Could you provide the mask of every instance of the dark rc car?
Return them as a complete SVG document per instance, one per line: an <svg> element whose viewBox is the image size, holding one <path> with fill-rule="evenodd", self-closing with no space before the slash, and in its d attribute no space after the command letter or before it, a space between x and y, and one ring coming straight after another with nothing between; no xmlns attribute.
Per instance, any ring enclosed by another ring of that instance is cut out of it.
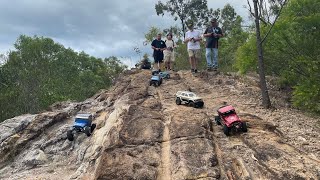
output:
<svg viewBox="0 0 320 180"><path fill-rule="evenodd" d="M96 126L96 124L92 123L93 117L91 114L77 114L75 118L74 123L70 130L67 131L67 139L71 141L75 140L74 139L74 134L77 133L84 133L89 137L92 133Z"/></svg>
<svg viewBox="0 0 320 180"><path fill-rule="evenodd" d="M176 94L176 104L179 105L183 103L186 104L190 105L189 106L197 108L197 107L202 108L204 105L204 103L202 99L194 93L193 92L185 91L178 91Z"/></svg>
<svg viewBox="0 0 320 180"><path fill-rule="evenodd" d="M227 136L229 136L231 131L237 132L241 132L239 131L246 132L247 132L247 126L246 122L241 121L241 120L236 113L236 112L233 106L229 105L225 106L224 106L218 109L218 116L215 116L215 120L217 124L218 125L222 125L223 127L224 134Z"/></svg>

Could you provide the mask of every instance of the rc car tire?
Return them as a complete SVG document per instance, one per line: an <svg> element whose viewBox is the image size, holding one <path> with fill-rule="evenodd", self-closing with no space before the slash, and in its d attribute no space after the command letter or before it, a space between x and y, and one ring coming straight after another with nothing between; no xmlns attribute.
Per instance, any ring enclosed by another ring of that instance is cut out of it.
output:
<svg viewBox="0 0 320 180"><path fill-rule="evenodd" d="M91 132L92 134L95 128L96 128L96 124L92 124L91 127Z"/></svg>
<svg viewBox="0 0 320 180"><path fill-rule="evenodd" d="M170 75L168 73L167 78L168 79L170 79Z"/></svg>
<svg viewBox="0 0 320 180"><path fill-rule="evenodd" d="M84 127L84 131L87 136L89 137L91 134L91 128L89 126L85 126L87 127Z"/></svg>
<svg viewBox="0 0 320 180"><path fill-rule="evenodd" d="M67 133L67 138L69 141L73 141L74 140L74 136L72 132L72 130L68 130Z"/></svg>
<svg viewBox="0 0 320 180"><path fill-rule="evenodd" d="M180 98L176 98L176 103L177 105L181 105L181 101Z"/></svg>
<svg viewBox="0 0 320 180"><path fill-rule="evenodd" d="M230 129L225 125L223 125L223 130L225 135L228 136L230 135Z"/></svg>
<svg viewBox="0 0 320 180"><path fill-rule="evenodd" d="M220 116L215 116L215 121L217 125L221 125L221 121L220 123L221 119Z"/></svg>
<svg viewBox="0 0 320 180"><path fill-rule="evenodd" d="M243 132L247 132L248 131L247 128L247 123L246 122L242 122L242 130Z"/></svg>
<svg viewBox="0 0 320 180"><path fill-rule="evenodd" d="M203 108L204 107L204 103L200 105L199 104L199 108Z"/></svg>
<svg viewBox="0 0 320 180"><path fill-rule="evenodd" d="M195 103L191 101L189 103L190 108L191 107L196 107Z"/></svg>
<svg viewBox="0 0 320 180"><path fill-rule="evenodd" d="M154 83L155 88L156 87L160 85L158 81Z"/></svg>

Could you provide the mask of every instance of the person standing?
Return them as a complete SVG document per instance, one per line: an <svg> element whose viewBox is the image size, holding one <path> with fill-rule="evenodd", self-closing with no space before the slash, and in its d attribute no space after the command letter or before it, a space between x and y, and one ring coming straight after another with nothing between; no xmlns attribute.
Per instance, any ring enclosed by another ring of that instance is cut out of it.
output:
<svg viewBox="0 0 320 180"><path fill-rule="evenodd" d="M197 73L197 68L198 62L200 58L201 53L200 52L200 41L202 40L200 31L194 30L194 26L192 21L189 21L187 24L188 29L189 29L186 33L186 38L184 42L187 43L188 43L187 46L188 51L189 61L191 68L191 72L193 73Z"/></svg>
<svg viewBox="0 0 320 180"><path fill-rule="evenodd" d="M166 48L166 50L164 50L164 61L166 69L167 70L171 70L169 71L173 70L174 60L175 62L174 52L175 44L172 38L172 34L170 32L167 36L167 40L165 40Z"/></svg>
<svg viewBox="0 0 320 180"><path fill-rule="evenodd" d="M161 70L161 66L163 62L164 56L163 52L166 48L166 45L164 41L162 40L161 39L161 34L158 34L156 39L154 40L153 41L151 45L152 49L154 50L153 54L154 60L154 70L156 70L160 72Z"/></svg>
<svg viewBox="0 0 320 180"><path fill-rule="evenodd" d="M204 33L204 37L206 38L206 54L207 66L208 70L214 69L212 70L217 70L218 66L218 49L219 45L218 42L219 38L223 37L223 35L222 31L220 27L218 27L218 23L216 18L213 18L211 21L211 26L206 29Z"/></svg>

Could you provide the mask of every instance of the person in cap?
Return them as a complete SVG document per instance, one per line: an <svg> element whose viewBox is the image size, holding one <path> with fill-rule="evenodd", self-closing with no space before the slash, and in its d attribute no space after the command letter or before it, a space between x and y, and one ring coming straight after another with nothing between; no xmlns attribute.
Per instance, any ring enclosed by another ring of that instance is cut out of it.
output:
<svg viewBox="0 0 320 180"><path fill-rule="evenodd" d="M173 70L173 67L175 59L174 55L175 43L173 39L172 38L172 34L170 33L167 34L167 39L165 41L166 46L166 50L164 50L164 61L166 69L167 70L171 70L169 71Z"/></svg>
<svg viewBox="0 0 320 180"><path fill-rule="evenodd" d="M211 21L211 26L206 29L204 33L204 37L206 38L206 54L207 66L208 70L214 69L212 70L217 70L218 66L218 50L219 44L218 42L219 38L223 37L223 35L222 31L220 27L218 27L218 23L216 18L213 18Z"/></svg>
<svg viewBox="0 0 320 180"><path fill-rule="evenodd" d="M154 70L161 72L161 66L163 62L164 56L163 52L166 48L166 45L164 41L162 40L161 39L161 34L158 34L156 39L152 42L151 46L154 51L153 53L154 61Z"/></svg>
<svg viewBox="0 0 320 180"><path fill-rule="evenodd" d="M187 24L188 29L190 29L186 32L185 39L184 43L188 43L187 46L188 51L189 61L191 68L191 72L193 73L197 73L197 66L201 55L200 50L200 41L202 40L200 32L194 29L194 26L192 21L188 21Z"/></svg>

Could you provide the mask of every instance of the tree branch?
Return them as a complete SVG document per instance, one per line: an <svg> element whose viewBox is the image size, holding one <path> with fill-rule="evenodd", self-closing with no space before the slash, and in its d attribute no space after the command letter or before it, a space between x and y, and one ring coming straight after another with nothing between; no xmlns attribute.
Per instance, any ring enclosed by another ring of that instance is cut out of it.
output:
<svg viewBox="0 0 320 180"><path fill-rule="evenodd" d="M270 28L262 40L261 43L262 44L266 39L270 33L278 19L279 18L283 8L286 4L288 1L289 0L285 0L281 6L281 7L278 14L277 15L275 19Z"/></svg>
<svg viewBox="0 0 320 180"><path fill-rule="evenodd" d="M250 12L251 16L255 17L254 13L252 12L252 8L250 4L249 0L247 0L248 5L249 7L248 11ZM261 11L259 17L258 15L259 20L265 24L265 25L269 24L261 17Z"/></svg>

